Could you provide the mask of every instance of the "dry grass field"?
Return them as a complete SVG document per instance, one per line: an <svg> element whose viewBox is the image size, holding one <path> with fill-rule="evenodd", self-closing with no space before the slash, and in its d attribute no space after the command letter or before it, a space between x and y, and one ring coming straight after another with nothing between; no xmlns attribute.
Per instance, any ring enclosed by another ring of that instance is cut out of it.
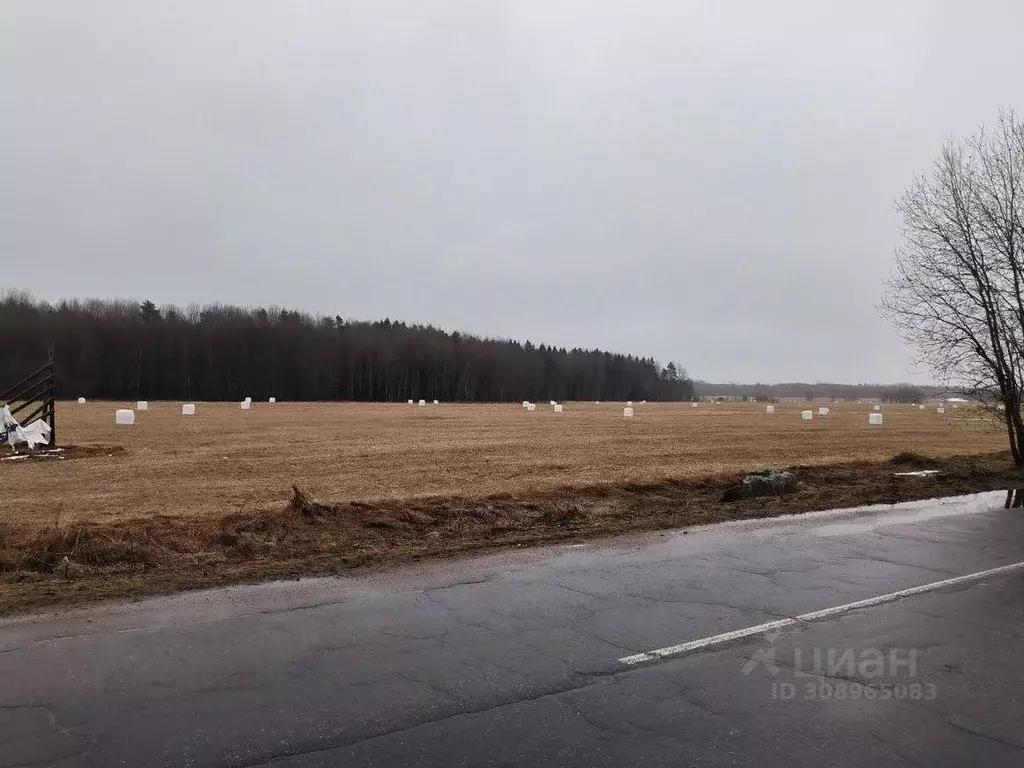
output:
<svg viewBox="0 0 1024 768"><path fill-rule="evenodd" d="M60 443L81 446L118 446L126 452L61 462L8 462L0 465L0 520L25 525L47 522L55 515L98 522L127 517L217 515L252 508L279 507L291 498L293 484L328 501L399 499L437 495L478 496L596 485L693 479L773 466L834 464L858 460L880 461L907 450L938 457L1001 450L1005 438L989 421L964 408L938 416L934 407L885 406L882 427L867 424L870 405L837 405L827 417L804 423L799 417L803 404L778 405L776 415L766 415L764 406L749 404L640 404L632 421L622 418L622 404L567 404L561 415L542 405L532 414L514 405L254 404L252 411L241 411L237 404L200 403L195 417L181 417L178 403L152 403L132 427L114 426L115 403L61 403L57 411Z"/></svg>
<svg viewBox="0 0 1024 768"><path fill-rule="evenodd" d="M638 404L632 421L622 418L622 404L567 403L561 415L542 405L532 414L515 405L436 405L255 403L249 412L233 404L199 403L196 417L181 417L180 404L153 402L132 427L114 426L115 402L58 405L59 443L81 447L62 461L0 461L0 606L32 604L42 583L50 601L85 587L53 586L63 562L63 581L89 581L90 575L130 577L135 592L150 574L191 569L202 577L173 581L161 588L323 569L330 561L349 566L398 552L396 536L414 509L417 523L402 534L410 547L429 534L438 545L425 553L473 548L464 518L445 527L453 509L471 509L475 499L505 507L503 522L475 531L493 544L495 532L524 527L523 510L539 509L559 523L536 540L560 538L568 520L591 520L593 533L647 526L637 499L617 502L615 525L598 524L596 509L612 518L611 504L592 500L612 490L729 478L762 467L840 467L855 462L884 462L904 450L939 458L1002 451L1005 437L986 416L965 406L938 416L934 407L884 406L885 425L869 426L870 405L838 404L829 416L805 423L798 416L804 404L779 404L773 416L754 404ZM306 536L274 528L293 496L293 485L321 503L377 512L358 533L332 531L329 552ZM303 547L319 548L319 559L303 560ZM663 516L657 526L691 519ZM576 505L568 518L563 505L572 498ZM567 526L575 535L586 525Z"/></svg>

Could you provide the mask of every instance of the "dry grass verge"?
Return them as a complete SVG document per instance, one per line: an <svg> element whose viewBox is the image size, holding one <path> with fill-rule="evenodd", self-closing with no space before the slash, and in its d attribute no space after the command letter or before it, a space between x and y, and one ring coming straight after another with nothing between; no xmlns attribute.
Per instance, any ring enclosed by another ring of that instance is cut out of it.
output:
<svg viewBox="0 0 1024 768"><path fill-rule="evenodd" d="M47 525L29 529L0 525L0 613L111 597L134 596L213 585L299 575L332 573L430 557L445 557L492 548L576 540L619 533L674 528L866 504L885 503L1015 487L1022 481L1006 454L938 459L903 453L886 462L794 467L801 488L787 496L722 503L722 492L737 481L735 476L718 476L703 480L605 485L517 494L503 493L476 498L456 496L336 503L314 499L293 485L291 501L276 508L232 512L219 516L187 517L164 515L120 518L110 522L69 522L56 515ZM932 478L894 477L894 470L924 466L941 470Z"/></svg>

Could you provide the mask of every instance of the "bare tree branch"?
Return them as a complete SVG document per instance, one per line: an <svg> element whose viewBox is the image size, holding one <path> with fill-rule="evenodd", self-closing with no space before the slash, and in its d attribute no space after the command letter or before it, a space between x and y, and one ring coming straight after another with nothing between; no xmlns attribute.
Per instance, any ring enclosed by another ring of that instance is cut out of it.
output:
<svg viewBox="0 0 1024 768"><path fill-rule="evenodd" d="M1012 111L1002 112L993 131L982 129L967 139L947 143L929 174L916 177L896 206L902 220L902 244L895 252L895 264L880 309L918 353L918 362L960 391L1000 410L1016 464L1024 469L1024 423L1021 412L1024 377L1024 131L1024 125Z"/></svg>

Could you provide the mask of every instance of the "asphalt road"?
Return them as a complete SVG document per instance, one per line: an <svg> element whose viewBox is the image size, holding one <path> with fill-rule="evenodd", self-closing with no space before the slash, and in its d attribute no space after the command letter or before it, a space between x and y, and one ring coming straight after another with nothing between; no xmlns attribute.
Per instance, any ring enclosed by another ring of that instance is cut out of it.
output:
<svg viewBox="0 0 1024 768"><path fill-rule="evenodd" d="M345 579L321 579L219 590L0 622L0 765L111 766L571 766L1024 766L1024 566L1024 509L1003 509L1004 495L988 494L963 500L902 505L894 510L833 513L513 553ZM909 594L891 593L1004 566L1003 571ZM774 622L786 625L724 642L715 635ZM879 596L892 599L808 618L794 617Z"/></svg>

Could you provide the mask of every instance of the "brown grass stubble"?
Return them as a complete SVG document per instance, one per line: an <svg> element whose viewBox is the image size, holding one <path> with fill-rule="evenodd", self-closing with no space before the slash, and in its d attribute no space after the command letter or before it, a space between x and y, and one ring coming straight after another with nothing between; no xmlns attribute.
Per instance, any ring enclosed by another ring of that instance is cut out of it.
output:
<svg viewBox="0 0 1024 768"><path fill-rule="evenodd" d="M868 406L838 406L828 419L805 424L797 418L803 404L783 405L770 417L761 406L647 404L631 422L621 418L621 405L568 404L561 416L541 407L531 415L514 405L256 404L250 413L233 404L200 404L195 419L182 418L177 403L152 403L131 429L113 426L113 403L61 404L58 415L62 442L91 447L82 457L53 462L0 463L0 610L95 597L134 594L276 576L326 572L403 559L450 555L468 550L658 528L1005 486L1014 476L1005 458L943 463L948 472L942 481L892 483L891 468L850 463L882 461L906 449L941 458L1001 449L1001 432L966 408L939 418L932 408L887 407L884 427L867 426ZM763 466L803 466L804 491L786 498L723 505L717 500L736 474ZM318 515L309 498L325 504ZM296 501L293 484L308 497Z"/></svg>

